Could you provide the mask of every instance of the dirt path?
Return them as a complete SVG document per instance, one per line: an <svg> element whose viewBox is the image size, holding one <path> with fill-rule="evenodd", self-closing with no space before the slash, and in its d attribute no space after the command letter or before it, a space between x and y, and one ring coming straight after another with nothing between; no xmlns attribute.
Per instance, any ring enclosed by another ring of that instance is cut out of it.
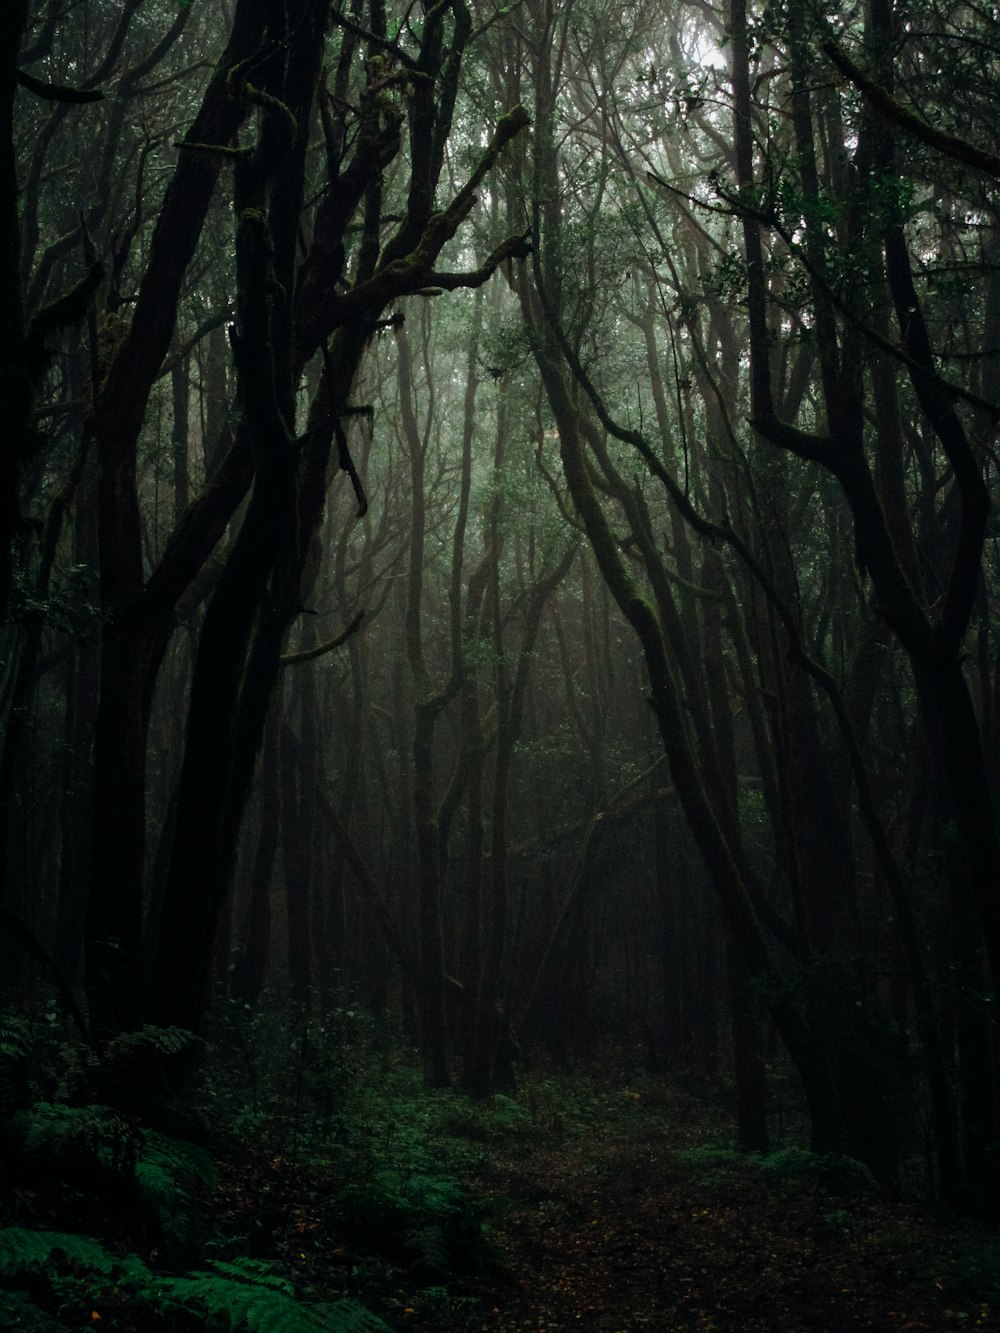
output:
<svg viewBox="0 0 1000 1333"><path fill-rule="evenodd" d="M673 1330L738 1330L742 1333L835 1333L846 1330L1000 1329L1000 1309L990 1305L991 1281L977 1279L961 1227L945 1228L920 1211L848 1184L838 1189L805 1174L764 1173L723 1153L702 1148L675 1156L676 1132L664 1128L622 1138L611 1129L574 1138L559 1146L503 1156L482 1187L504 1201L494 1232L513 1277L509 1287L497 1287L475 1313L456 1316L439 1330L475 1329L487 1333L581 1329L597 1333L669 1333Z"/></svg>

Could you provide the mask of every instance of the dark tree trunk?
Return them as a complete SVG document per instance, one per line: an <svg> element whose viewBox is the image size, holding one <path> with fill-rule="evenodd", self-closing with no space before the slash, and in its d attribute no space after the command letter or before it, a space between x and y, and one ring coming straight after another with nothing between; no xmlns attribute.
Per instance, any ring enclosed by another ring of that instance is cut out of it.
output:
<svg viewBox="0 0 1000 1333"><path fill-rule="evenodd" d="M144 585L141 520L136 483L136 450L151 388L172 338L181 284L198 241L222 161L218 155L196 151L182 151L157 221L129 333L108 372L90 426L100 462L97 499L102 609L106 618L102 647L101 688L94 744L94 811L90 890L87 917L87 988L95 1031L110 1034L141 1022L143 988L140 967L142 931L142 889L145 866L145 772L146 744L153 688L169 634L173 604L185 585L176 588L173 598L154 599ZM228 144L246 113L229 74L257 48L263 29L259 0L239 0L228 44L185 142Z"/></svg>
<svg viewBox="0 0 1000 1333"><path fill-rule="evenodd" d="M278 796L282 786L281 755L277 701L272 701L262 746L259 781L260 794L256 844L250 860L241 943L238 948L232 988L234 997L253 1008L258 1004L265 985L271 941L271 895L281 831L281 803Z"/></svg>
<svg viewBox="0 0 1000 1333"><path fill-rule="evenodd" d="M7 625L13 588L15 546L20 526L19 497L21 467L30 447L31 384L21 280L21 232L19 218L19 193L13 119L13 110L17 87L17 65L27 13L27 0L12 0L0 9L0 311L0 409L3 413L4 429L0 450L0 626Z"/></svg>

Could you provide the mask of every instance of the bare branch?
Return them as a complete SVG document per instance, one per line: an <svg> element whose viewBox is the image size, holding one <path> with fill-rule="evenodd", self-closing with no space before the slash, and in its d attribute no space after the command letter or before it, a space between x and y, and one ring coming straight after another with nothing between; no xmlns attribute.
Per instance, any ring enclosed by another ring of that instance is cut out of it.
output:
<svg viewBox="0 0 1000 1333"><path fill-rule="evenodd" d="M347 627L336 637L312 648L295 653L285 654L280 657L279 662L281 666L295 665L315 659L342 646L347 640L359 630L365 614L363 608L356 615Z"/></svg>

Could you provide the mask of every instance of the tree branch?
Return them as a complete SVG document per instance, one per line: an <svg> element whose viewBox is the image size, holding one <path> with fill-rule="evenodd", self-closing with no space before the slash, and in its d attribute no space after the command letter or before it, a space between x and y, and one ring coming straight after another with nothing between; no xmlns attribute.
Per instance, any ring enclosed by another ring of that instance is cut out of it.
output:
<svg viewBox="0 0 1000 1333"><path fill-rule="evenodd" d="M315 659L342 646L349 638L359 630L365 614L363 608L356 615L346 628L336 637L310 649L282 655L278 661L281 666L295 665Z"/></svg>
<svg viewBox="0 0 1000 1333"><path fill-rule="evenodd" d="M105 99L105 93L98 89L89 90L72 88L68 86L48 83L38 79L23 70L18 70L16 74L17 82L27 90L46 100L78 104L99 102Z"/></svg>
<svg viewBox="0 0 1000 1333"><path fill-rule="evenodd" d="M823 43L821 49L851 83L859 89L883 117L900 126L918 140L960 162L1000 179L1000 158L958 137L937 129L917 114L903 106L884 88L866 75L834 41L830 40Z"/></svg>

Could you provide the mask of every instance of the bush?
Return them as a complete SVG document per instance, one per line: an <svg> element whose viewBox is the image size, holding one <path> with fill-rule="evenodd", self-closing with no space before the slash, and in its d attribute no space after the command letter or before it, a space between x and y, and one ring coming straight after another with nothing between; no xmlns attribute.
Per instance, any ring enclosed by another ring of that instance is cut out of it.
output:
<svg viewBox="0 0 1000 1333"><path fill-rule="evenodd" d="M790 1181L815 1180L831 1193L855 1195L878 1191L878 1182L869 1168L859 1161L846 1155L836 1154L818 1155L802 1148L788 1147L772 1153L761 1162L760 1168L765 1177L778 1183Z"/></svg>
<svg viewBox="0 0 1000 1333"><path fill-rule="evenodd" d="M389 1171L380 1171L365 1182L350 1185L339 1195L338 1206L346 1226L368 1245L396 1261L407 1264L416 1277L423 1281L439 1280L454 1274L483 1275L496 1267L496 1255L484 1220L484 1204L473 1198L455 1178L443 1175L417 1174L402 1178Z"/></svg>

